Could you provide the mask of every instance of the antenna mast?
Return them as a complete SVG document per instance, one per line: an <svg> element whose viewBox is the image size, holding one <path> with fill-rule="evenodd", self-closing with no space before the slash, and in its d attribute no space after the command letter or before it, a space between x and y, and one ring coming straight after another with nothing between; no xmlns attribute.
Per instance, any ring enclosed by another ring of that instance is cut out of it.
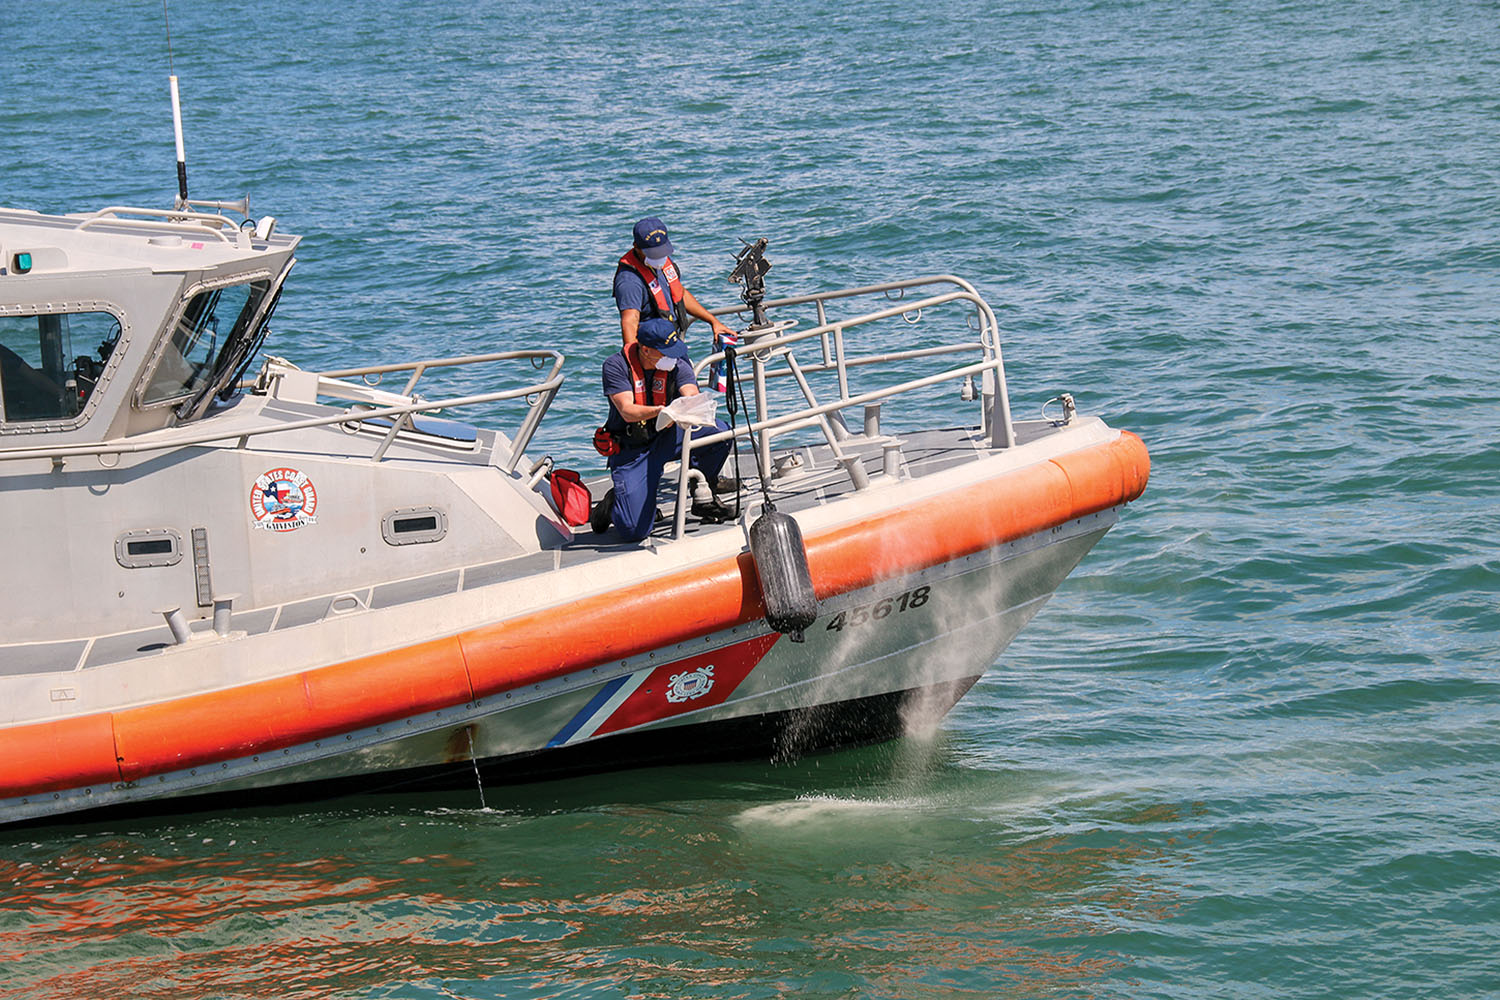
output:
<svg viewBox="0 0 1500 1000"><path fill-rule="evenodd" d="M170 30L170 24L167 0L163 0L164 18L166 22L166 34L169 63L169 79L176 150L176 165L178 185L178 195L176 205L178 209L187 209L187 178L178 80L173 65Z"/></svg>

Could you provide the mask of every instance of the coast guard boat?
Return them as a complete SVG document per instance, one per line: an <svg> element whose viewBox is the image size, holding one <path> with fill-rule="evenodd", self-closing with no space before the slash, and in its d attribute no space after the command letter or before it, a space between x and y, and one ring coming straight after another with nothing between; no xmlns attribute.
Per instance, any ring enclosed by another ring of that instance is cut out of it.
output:
<svg viewBox="0 0 1500 1000"><path fill-rule="evenodd" d="M564 356L541 348L315 372L260 353L299 240L259 221L181 203L169 211L116 207L71 216L0 209L0 506L7 526L7 572L0 577L0 824L110 810L160 811L381 790L511 781L660 762L795 755L896 737L920 719L937 720L966 692L1145 486L1149 462L1141 440L1063 405L1054 419L1012 420L994 312L968 282L945 275L773 299L749 291L767 265L755 246L742 303L717 311L746 331L736 357L705 356L698 367L731 360L743 407L731 431L691 435L663 484L661 523L641 545L569 524L553 498L550 457L527 453L563 381ZM816 617L795 630L773 628L749 527L771 504L799 527ZM695 518L688 451L728 435L737 439L744 490L737 518ZM493 368L493 391L424 398L442 370ZM462 422L482 406L505 430ZM945 413L926 427L909 414Z"/></svg>

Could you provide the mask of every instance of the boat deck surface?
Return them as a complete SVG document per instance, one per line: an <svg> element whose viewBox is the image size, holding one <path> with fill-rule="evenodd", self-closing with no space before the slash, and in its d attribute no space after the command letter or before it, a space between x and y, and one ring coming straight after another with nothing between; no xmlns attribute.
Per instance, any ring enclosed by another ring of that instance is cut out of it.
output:
<svg viewBox="0 0 1500 1000"><path fill-rule="evenodd" d="M902 434L898 437L868 439L858 435L840 443L846 455L857 456L872 482L884 473L884 448L887 441L899 441L903 477L923 478L972 461L988 452L987 443L976 428L950 428ZM772 456L777 462L792 454L800 464L794 472L774 478L770 496L779 510L794 513L836 501L856 491L849 476L835 460L827 443L810 446L779 448ZM593 553L612 552L635 543L623 543L613 529L599 536L585 528L563 547L568 554L565 565ZM650 536L657 543L671 542L676 501L676 462L669 465L658 494L658 509L662 515ZM761 503L760 481L755 472L755 457L750 448L742 443L737 461L742 482L740 504L752 507ZM685 533L690 536L725 527L706 523L689 513ZM599 500L611 486L608 475L588 482L592 495ZM724 468L723 476L735 476L736 458L732 453ZM722 499L733 509L734 500L727 496Z"/></svg>

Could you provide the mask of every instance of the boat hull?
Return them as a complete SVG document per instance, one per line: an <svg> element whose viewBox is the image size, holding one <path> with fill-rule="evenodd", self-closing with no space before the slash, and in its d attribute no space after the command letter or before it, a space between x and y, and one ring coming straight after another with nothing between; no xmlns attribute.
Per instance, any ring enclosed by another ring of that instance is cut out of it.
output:
<svg viewBox="0 0 1500 1000"><path fill-rule="evenodd" d="M934 727L1049 598L1057 585L1117 519L1113 510L828 599L800 645L760 623L745 623L495 695L272 750L161 772L136 781L99 783L13 798L0 805L14 822L78 812L79 820L107 811L180 810L251 801L289 802L362 791L433 790L473 784L476 766L486 784L503 784L655 764L744 759L789 760L811 753L876 742Z"/></svg>
<svg viewBox="0 0 1500 1000"><path fill-rule="evenodd" d="M498 782L659 762L750 757L786 758L932 727L1000 653L1146 484L1146 451L1131 434L1114 441L974 482L808 535L807 549L821 613L800 644L767 628L748 553L743 552L425 642L304 671L114 710L0 730L5 760L0 817L8 823L150 803L163 810L225 795L301 797L327 788L422 787L464 768Z"/></svg>

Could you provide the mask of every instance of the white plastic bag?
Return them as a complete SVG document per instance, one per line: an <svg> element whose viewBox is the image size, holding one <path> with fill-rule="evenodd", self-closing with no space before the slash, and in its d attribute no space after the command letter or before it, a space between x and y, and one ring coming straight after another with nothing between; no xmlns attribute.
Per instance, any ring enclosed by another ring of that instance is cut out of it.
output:
<svg viewBox="0 0 1500 1000"><path fill-rule="evenodd" d="M701 392L693 395L680 396L660 411L656 419L656 430L661 430L674 422L685 428L713 426L715 423L717 400L713 395Z"/></svg>

